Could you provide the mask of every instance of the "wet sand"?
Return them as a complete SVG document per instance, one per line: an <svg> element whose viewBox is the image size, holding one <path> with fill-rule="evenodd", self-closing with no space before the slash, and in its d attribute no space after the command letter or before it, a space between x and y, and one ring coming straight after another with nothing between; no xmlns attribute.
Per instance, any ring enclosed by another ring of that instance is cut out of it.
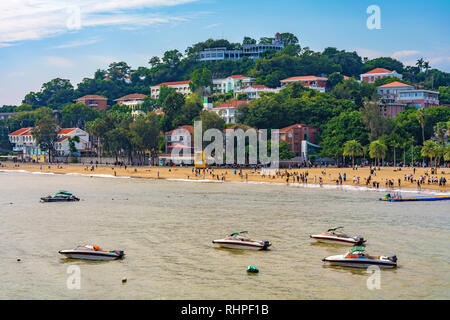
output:
<svg viewBox="0 0 450 320"><path fill-rule="evenodd" d="M296 175L308 173L307 184L320 184L320 177L322 177L322 183L326 185L336 185L337 176L346 174L346 180L341 184L351 186L369 187L373 188L373 181L378 182L380 188L387 188L386 179L394 181L394 188L399 189L398 181L400 178L400 189L404 188L417 190L429 190L450 192L450 168L439 168L436 174L431 175L431 168L415 168L415 174L413 168L402 168L382 167L372 175L370 184L366 186L365 180L370 176L370 168L359 168L355 170L351 168L312 168L280 169L281 176L267 175L263 176L260 171L255 171L251 169L242 169L242 175L239 175L239 170L229 169L213 169L212 173L208 168L204 174L201 168L201 175L195 175L192 167L163 167L153 166L137 167L129 166L125 167L100 165L96 166L91 171L91 165L73 164L38 164L3 162L0 170L22 170L36 172L63 174L89 174L141 178L164 179L208 180L219 181L223 181L260 182L286 183L286 172ZM437 183L428 184L427 177L445 177L447 181L446 186L441 186ZM427 171L426 181L419 189L416 181L420 176L424 176ZM304 184L301 179L297 183L297 179L291 176L288 182ZM405 175L413 175L414 183L405 179ZM359 184L354 182L354 177L359 177Z"/></svg>

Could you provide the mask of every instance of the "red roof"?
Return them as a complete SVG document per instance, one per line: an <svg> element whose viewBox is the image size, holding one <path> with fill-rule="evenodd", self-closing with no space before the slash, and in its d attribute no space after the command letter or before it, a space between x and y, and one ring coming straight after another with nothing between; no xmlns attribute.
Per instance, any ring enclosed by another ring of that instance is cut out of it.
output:
<svg viewBox="0 0 450 320"><path fill-rule="evenodd" d="M76 130L76 128L62 128L58 133L58 135L64 135L68 134L74 130Z"/></svg>
<svg viewBox="0 0 450 320"><path fill-rule="evenodd" d="M135 94L130 94L117 99L114 101L134 100L135 99L143 99L147 97L146 95L137 93L133 93Z"/></svg>
<svg viewBox="0 0 450 320"><path fill-rule="evenodd" d="M233 75L226 78L240 79L245 78L249 78L249 77L242 75Z"/></svg>
<svg viewBox="0 0 450 320"><path fill-rule="evenodd" d="M391 73L394 72L387 69L381 68L376 68L372 70L365 73L366 74L378 74L387 73Z"/></svg>
<svg viewBox="0 0 450 320"><path fill-rule="evenodd" d="M250 85L244 88L245 89L251 88L258 89L270 89L270 88L264 85Z"/></svg>
<svg viewBox="0 0 450 320"><path fill-rule="evenodd" d="M187 130L188 132L192 134L194 130L194 127L191 125L185 125L178 127L173 130L166 132L166 134L171 134L175 131L181 129Z"/></svg>
<svg viewBox="0 0 450 320"><path fill-rule="evenodd" d="M82 97L81 97L75 100L79 101L78 100L95 99L107 100L108 99L102 96L96 95L86 95Z"/></svg>
<svg viewBox="0 0 450 320"><path fill-rule="evenodd" d="M192 81L190 80L186 80L188 81L183 81L169 82L161 83L157 85L154 86L156 87L163 86L180 85L185 85L190 83Z"/></svg>
<svg viewBox="0 0 450 320"><path fill-rule="evenodd" d="M329 79L324 77L310 76L295 76L297 77L292 77L282 80L281 81L281 82L298 81L307 81L318 80L322 80L326 81Z"/></svg>
<svg viewBox="0 0 450 320"><path fill-rule="evenodd" d="M284 133L289 131L295 128L310 127L304 124L295 124L281 129L279 131L280 133Z"/></svg>
<svg viewBox="0 0 450 320"><path fill-rule="evenodd" d="M237 129L241 129L245 130L245 131L249 129L253 129L252 127L242 124L235 124L224 130L225 132L232 131L233 131Z"/></svg>
<svg viewBox="0 0 450 320"><path fill-rule="evenodd" d="M190 147L185 145L179 144L174 144L176 145L171 145L167 147L170 148L175 148L186 149L190 149L194 147Z"/></svg>
<svg viewBox="0 0 450 320"><path fill-rule="evenodd" d="M395 82L392 82L378 87L384 87L382 88L387 87L413 87L413 86L399 82L397 81L393 81Z"/></svg>
<svg viewBox="0 0 450 320"><path fill-rule="evenodd" d="M33 128L29 127L27 128L22 128L13 132L8 135L10 136L18 136L23 134L32 129Z"/></svg>
<svg viewBox="0 0 450 320"><path fill-rule="evenodd" d="M222 104L213 108L213 109L218 108L226 108L239 107L241 105L249 103L249 101L247 100L234 100L234 101Z"/></svg>
<svg viewBox="0 0 450 320"><path fill-rule="evenodd" d="M57 142L61 142L69 138L70 137L66 136L64 137L63 137L56 141Z"/></svg>
<svg viewBox="0 0 450 320"><path fill-rule="evenodd" d="M159 109L158 109L154 111L156 114L160 114L165 115L165 112L163 110Z"/></svg>

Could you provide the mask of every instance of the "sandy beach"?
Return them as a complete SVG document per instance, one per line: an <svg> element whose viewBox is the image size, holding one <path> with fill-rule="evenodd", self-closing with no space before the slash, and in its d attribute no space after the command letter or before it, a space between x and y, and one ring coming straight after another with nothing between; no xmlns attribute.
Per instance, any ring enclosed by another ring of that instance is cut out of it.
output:
<svg viewBox="0 0 450 320"><path fill-rule="evenodd" d="M242 169L241 174L239 170L229 169L212 169L200 170L200 174L195 174L193 167L142 167L94 165L70 164L39 164L3 162L0 170L26 170L24 171L62 174L66 173L79 174L90 174L123 177L162 179L176 179L199 180L229 181L279 183L320 184L320 177L324 185L336 185L340 173L342 177L342 185L376 188L373 183L379 183L379 188L393 187L386 184L386 180L392 180L394 189L404 188L418 190L430 190L446 192L450 192L450 168L439 168L436 174L431 175L431 168L415 168L401 168L383 167L379 168L371 175L369 167L353 169L349 168L311 168L279 169L280 175L262 175L260 171L255 171L251 169ZM439 186L439 182L428 183L428 177L438 180L443 176L447 181L446 186ZM417 180L420 176L425 177L425 182L418 189ZM366 186L366 179L371 176L370 183ZM302 177L308 174L307 181L302 181ZM405 179L405 175L412 175L412 179ZM290 175L288 182L286 172ZM299 181L296 180L299 174Z"/></svg>

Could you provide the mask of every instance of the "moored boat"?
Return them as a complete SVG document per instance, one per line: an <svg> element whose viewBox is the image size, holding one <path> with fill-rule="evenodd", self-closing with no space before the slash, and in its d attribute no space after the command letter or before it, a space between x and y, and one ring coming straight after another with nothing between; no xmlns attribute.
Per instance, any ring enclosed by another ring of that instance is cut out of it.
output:
<svg viewBox="0 0 450 320"><path fill-rule="evenodd" d="M360 236L350 236L342 232L343 227L339 227L335 228L329 229L326 232L319 234L310 235L310 238L314 239L319 242L324 243L338 244L349 245L360 245L366 242L364 238Z"/></svg>
<svg viewBox="0 0 450 320"><path fill-rule="evenodd" d="M241 235L247 233L247 231L239 231L230 234L230 235L223 239L214 240L211 242L219 247L225 248L240 249L261 250L269 249L268 248L272 244L267 240L254 240L247 238Z"/></svg>
<svg viewBox="0 0 450 320"><path fill-rule="evenodd" d="M80 201L80 199L71 193L67 191L62 190L58 192L53 196L42 197L40 200L40 202L63 202Z"/></svg>
<svg viewBox="0 0 450 320"><path fill-rule="evenodd" d="M394 194L392 195L389 193L378 199L381 201L394 202L420 201L435 201L446 200L450 200L450 195L445 195L427 196L407 197L403 197L399 194Z"/></svg>
<svg viewBox="0 0 450 320"><path fill-rule="evenodd" d="M89 260L115 260L123 258L125 252L121 250L115 250L107 251L102 249L96 245L82 245L84 246L79 246L74 249L66 250L60 250L59 253L67 257L67 258Z"/></svg>
<svg viewBox="0 0 450 320"><path fill-rule="evenodd" d="M331 256L322 259L322 261L329 265L359 268L367 268L370 266L377 266L380 268L397 268L397 258L395 255L391 256L371 256L365 253L365 246L356 246L351 248L347 254Z"/></svg>

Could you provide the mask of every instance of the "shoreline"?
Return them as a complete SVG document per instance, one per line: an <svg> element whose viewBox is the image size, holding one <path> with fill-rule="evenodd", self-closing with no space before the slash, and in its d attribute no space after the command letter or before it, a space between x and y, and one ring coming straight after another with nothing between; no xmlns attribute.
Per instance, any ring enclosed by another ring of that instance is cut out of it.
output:
<svg viewBox="0 0 450 320"><path fill-rule="evenodd" d="M0 172L11 172L15 171L33 174L50 174L73 175L108 178L165 180L169 181L215 183L239 183L285 185L291 187L317 188L366 191L395 192L412 192L438 194L450 194L450 169L437 169L439 173L430 176L439 178L444 175L448 182L445 186L424 183L419 190L417 184L405 181L404 175L413 174L413 168L403 168L399 171L391 167L383 167L370 178L379 183L379 187L373 187L372 183L367 186L363 179L370 176L369 168L359 168L355 170L351 168L310 168L280 169L281 173L289 172L289 174L303 174L307 172L309 177L307 182L292 180L297 176L291 176L288 183L285 177L265 177L251 169L242 169L242 175L238 175L239 169L235 174L233 169L219 169L207 170L205 174L195 175L192 171L193 167L125 167L100 165L91 170L92 165L70 164L56 164L2 163ZM426 171L430 172L430 168L416 168L416 173L412 178L416 179L424 175ZM343 175L345 173L348 178L340 184L335 183L339 174ZM394 180L394 187L386 186L385 179ZM353 177L360 177L360 184L353 183ZM322 186L318 181L320 176L323 180ZM401 186L397 186L400 178Z"/></svg>

